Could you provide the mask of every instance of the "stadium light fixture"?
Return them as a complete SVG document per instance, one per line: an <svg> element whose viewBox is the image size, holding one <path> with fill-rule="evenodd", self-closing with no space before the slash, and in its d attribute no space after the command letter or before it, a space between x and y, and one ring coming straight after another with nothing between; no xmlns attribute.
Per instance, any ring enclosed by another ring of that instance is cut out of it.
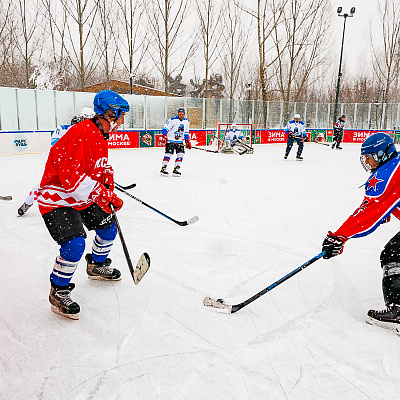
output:
<svg viewBox="0 0 400 400"><path fill-rule="evenodd" d="M344 22L342 40L340 58L337 85L335 102L334 113L334 118L333 123L335 123L337 119L338 110L338 106L340 87L340 82L342 74L342 63L343 55L344 39L345 35L346 21L348 17L353 17L353 16L355 12L355 7L351 7L350 14L346 13L342 14L343 7L338 7L337 12L339 17L344 17Z"/></svg>

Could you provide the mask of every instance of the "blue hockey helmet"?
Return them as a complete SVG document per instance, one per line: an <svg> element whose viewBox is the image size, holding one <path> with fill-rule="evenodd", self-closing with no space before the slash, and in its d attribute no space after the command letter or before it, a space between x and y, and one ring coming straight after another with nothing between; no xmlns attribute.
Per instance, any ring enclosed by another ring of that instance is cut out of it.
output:
<svg viewBox="0 0 400 400"><path fill-rule="evenodd" d="M94 107L94 112L100 116L104 116L104 113L108 110L112 110L116 118L120 118L123 112L129 112L129 105L127 101L123 97L116 93L110 90L102 90L96 94L93 101Z"/></svg>
<svg viewBox="0 0 400 400"><path fill-rule="evenodd" d="M360 159L363 166L366 171L370 172L374 171L386 162L397 154L396 147L395 147L393 138L389 135L383 132L377 132L368 137L363 143L361 147L361 155ZM376 167L372 169L372 168L366 161L366 156L368 156L378 163Z"/></svg>

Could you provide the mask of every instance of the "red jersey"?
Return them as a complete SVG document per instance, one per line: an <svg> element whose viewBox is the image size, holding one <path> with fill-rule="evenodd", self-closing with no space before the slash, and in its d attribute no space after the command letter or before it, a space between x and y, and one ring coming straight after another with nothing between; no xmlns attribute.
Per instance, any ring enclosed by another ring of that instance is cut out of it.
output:
<svg viewBox="0 0 400 400"><path fill-rule="evenodd" d="M85 120L69 128L67 135L66 133L55 145L51 147L42 179L40 183L40 194L38 198L39 209L42 215L54 209L64 207L70 207L80 210L85 208L93 203L89 196L97 182L99 182L108 161L108 142L104 138L102 133L94 123L90 120Z"/></svg>

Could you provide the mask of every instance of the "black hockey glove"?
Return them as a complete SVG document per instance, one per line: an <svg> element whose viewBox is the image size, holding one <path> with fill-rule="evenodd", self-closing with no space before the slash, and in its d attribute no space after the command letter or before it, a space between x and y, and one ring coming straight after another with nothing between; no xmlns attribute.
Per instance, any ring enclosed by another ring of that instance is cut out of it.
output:
<svg viewBox="0 0 400 400"><path fill-rule="evenodd" d="M345 242L349 239L344 236L340 235L336 235L329 231L322 245L322 249L325 253L323 256L324 259L328 259L338 255L342 253Z"/></svg>

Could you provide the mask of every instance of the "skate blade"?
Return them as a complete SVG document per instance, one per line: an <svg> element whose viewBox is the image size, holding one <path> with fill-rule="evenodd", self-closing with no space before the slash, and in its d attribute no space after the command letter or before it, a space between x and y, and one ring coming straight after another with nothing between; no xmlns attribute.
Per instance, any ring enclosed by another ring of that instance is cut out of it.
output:
<svg viewBox="0 0 400 400"><path fill-rule="evenodd" d="M175 177L181 177L181 174L177 174L173 173L172 176Z"/></svg>
<svg viewBox="0 0 400 400"><path fill-rule="evenodd" d="M382 321L380 321L368 316L366 320L366 323L372 325L380 327L391 331L395 333L400 336L400 324Z"/></svg>
<svg viewBox="0 0 400 400"><path fill-rule="evenodd" d="M137 263L134 273L133 277L134 279L134 283L137 285L141 280L144 276L150 267L150 258L148 254L147 253L143 253Z"/></svg>
<svg viewBox="0 0 400 400"><path fill-rule="evenodd" d="M94 276L88 275L88 279L102 281L118 281L122 280L122 279L121 275L120 277L116 279L112 279L101 276Z"/></svg>
<svg viewBox="0 0 400 400"><path fill-rule="evenodd" d="M168 177L170 175L168 174L164 174L160 173L160 175L164 177Z"/></svg>
<svg viewBox="0 0 400 400"><path fill-rule="evenodd" d="M79 314L69 314L61 312L60 309L53 305L51 305L51 310L55 313L63 316L67 318L75 320L79 320Z"/></svg>

